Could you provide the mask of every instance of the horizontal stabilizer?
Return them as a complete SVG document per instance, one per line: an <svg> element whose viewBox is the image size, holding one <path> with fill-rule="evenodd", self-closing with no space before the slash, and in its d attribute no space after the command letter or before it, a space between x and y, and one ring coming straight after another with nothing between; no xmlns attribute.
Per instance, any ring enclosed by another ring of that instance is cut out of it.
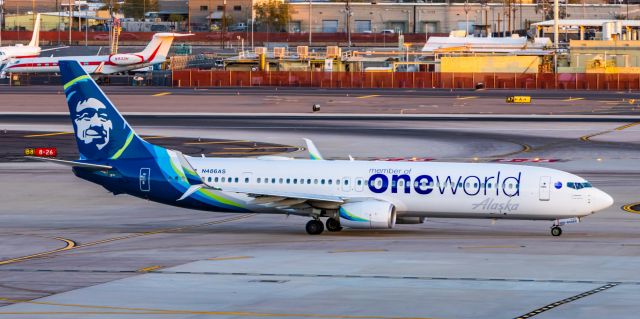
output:
<svg viewBox="0 0 640 319"><path fill-rule="evenodd" d="M199 184L201 185L193 185L188 188L185 192L177 201L181 201L190 196L194 193L198 191L204 187L206 185Z"/></svg>
<svg viewBox="0 0 640 319"><path fill-rule="evenodd" d="M73 167L78 167L97 170L109 170L113 168L107 165L103 165L86 163L73 161L63 160L51 158L44 157L24 156L27 158L46 162Z"/></svg>

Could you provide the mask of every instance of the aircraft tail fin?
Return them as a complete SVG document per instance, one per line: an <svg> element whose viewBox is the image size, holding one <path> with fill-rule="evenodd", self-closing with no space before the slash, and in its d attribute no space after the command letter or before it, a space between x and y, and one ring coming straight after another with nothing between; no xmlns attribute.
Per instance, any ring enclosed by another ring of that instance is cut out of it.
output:
<svg viewBox="0 0 640 319"><path fill-rule="evenodd" d="M40 26L41 22L41 16L39 12L36 16L36 19L34 23L33 33L32 36L29 46L34 47L38 47L39 45Z"/></svg>
<svg viewBox="0 0 640 319"><path fill-rule="evenodd" d="M167 56L173 42L176 37L190 36L192 34L166 33L155 33L152 39L142 52L139 53L143 58L145 62L152 62L159 59L164 60Z"/></svg>
<svg viewBox="0 0 640 319"><path fill-rule="evenodd" d="M147 158L152 156L147 143L138 136L118 111L114 105L77 61L71 60L60 60L59 64L60 70L77 144L81 159L85 160L102 161L113 160L121 158Z"/></svg>

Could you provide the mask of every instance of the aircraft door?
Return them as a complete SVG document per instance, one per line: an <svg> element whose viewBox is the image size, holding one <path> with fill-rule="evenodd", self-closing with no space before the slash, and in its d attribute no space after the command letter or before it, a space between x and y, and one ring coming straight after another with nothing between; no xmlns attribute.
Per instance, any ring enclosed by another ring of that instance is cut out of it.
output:
<svg viewBox="0 0 640 319"><path fill-rule="evenodd" d="M139 179L140 187L140 191L147 192L151 191L150 190L150 168L141 168L140 171Z"/></svg>
<svg viewBox="0 0 640 319"><path fill-rule="evenodd" d="M542 201L549 201L550 199L550 186L551 178L548 176L542 176L541 178L540 176L539 189L539 200Z"/></svg>
<svg viewBox="0 0 640 319"><path fill-rule="evenodd" d="M346 177L343 177L342 180L342 190L346 192L350 191L351 189L351 187L350 178Z"/></svg>

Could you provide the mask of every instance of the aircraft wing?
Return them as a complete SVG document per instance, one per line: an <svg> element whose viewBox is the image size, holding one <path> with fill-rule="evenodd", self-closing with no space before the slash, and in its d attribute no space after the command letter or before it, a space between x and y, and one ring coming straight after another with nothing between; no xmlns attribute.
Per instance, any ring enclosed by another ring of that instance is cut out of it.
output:
<svg viewBox="0 0 640 319"><path fill-rule="evenodd" d="M60 46L62 47L49 48L45 49L41 49L41 52L52 51L58 50L66 48L69 48L69 46Z"/></svg>
<svg viewBox="0 0 640 319"><path fill-rule="evenodd" d="M226 193L232 193L241 194L253 198L249 203L251 204L282 209L305 209L309 208L336 209L347 201L358 200L354 198L342 198L338 196L316 194L308 193L288 192L284 191L247 188L243 187L225 186L220 187L218 186L202 184L192 185L183 195L179 200L183 200L199 190L203 188Z"/></svg>
<svg viewBox="0 0 640 319"><path fill-rule="evenodd" d="M286 192L274 190L266 190L262 189L258 190L254 189L238 187L225 187L215 188L221 191L226 192L243 193L248 195L257 199L263 199L259 202L267 203L280 201L284 199L308 201L306 200L314 201L318 201L343 204L344 200L337 196L292 192Z"/></svg>

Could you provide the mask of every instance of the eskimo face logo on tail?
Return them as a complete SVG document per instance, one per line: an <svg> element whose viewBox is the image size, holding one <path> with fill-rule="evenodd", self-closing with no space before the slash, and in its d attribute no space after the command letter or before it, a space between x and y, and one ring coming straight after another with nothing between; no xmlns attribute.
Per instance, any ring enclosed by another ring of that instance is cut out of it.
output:
<svg viewBox="0 0 640 319"><path fill-rule="evenodd" d="M113 125L108 116L106 106L98 100L90 97L89 99L79 102L75 109L75 113L73 116L77 139L85 144L85 149L92 147L96 147L96 151L100 151L109 143Z"/></svg>

